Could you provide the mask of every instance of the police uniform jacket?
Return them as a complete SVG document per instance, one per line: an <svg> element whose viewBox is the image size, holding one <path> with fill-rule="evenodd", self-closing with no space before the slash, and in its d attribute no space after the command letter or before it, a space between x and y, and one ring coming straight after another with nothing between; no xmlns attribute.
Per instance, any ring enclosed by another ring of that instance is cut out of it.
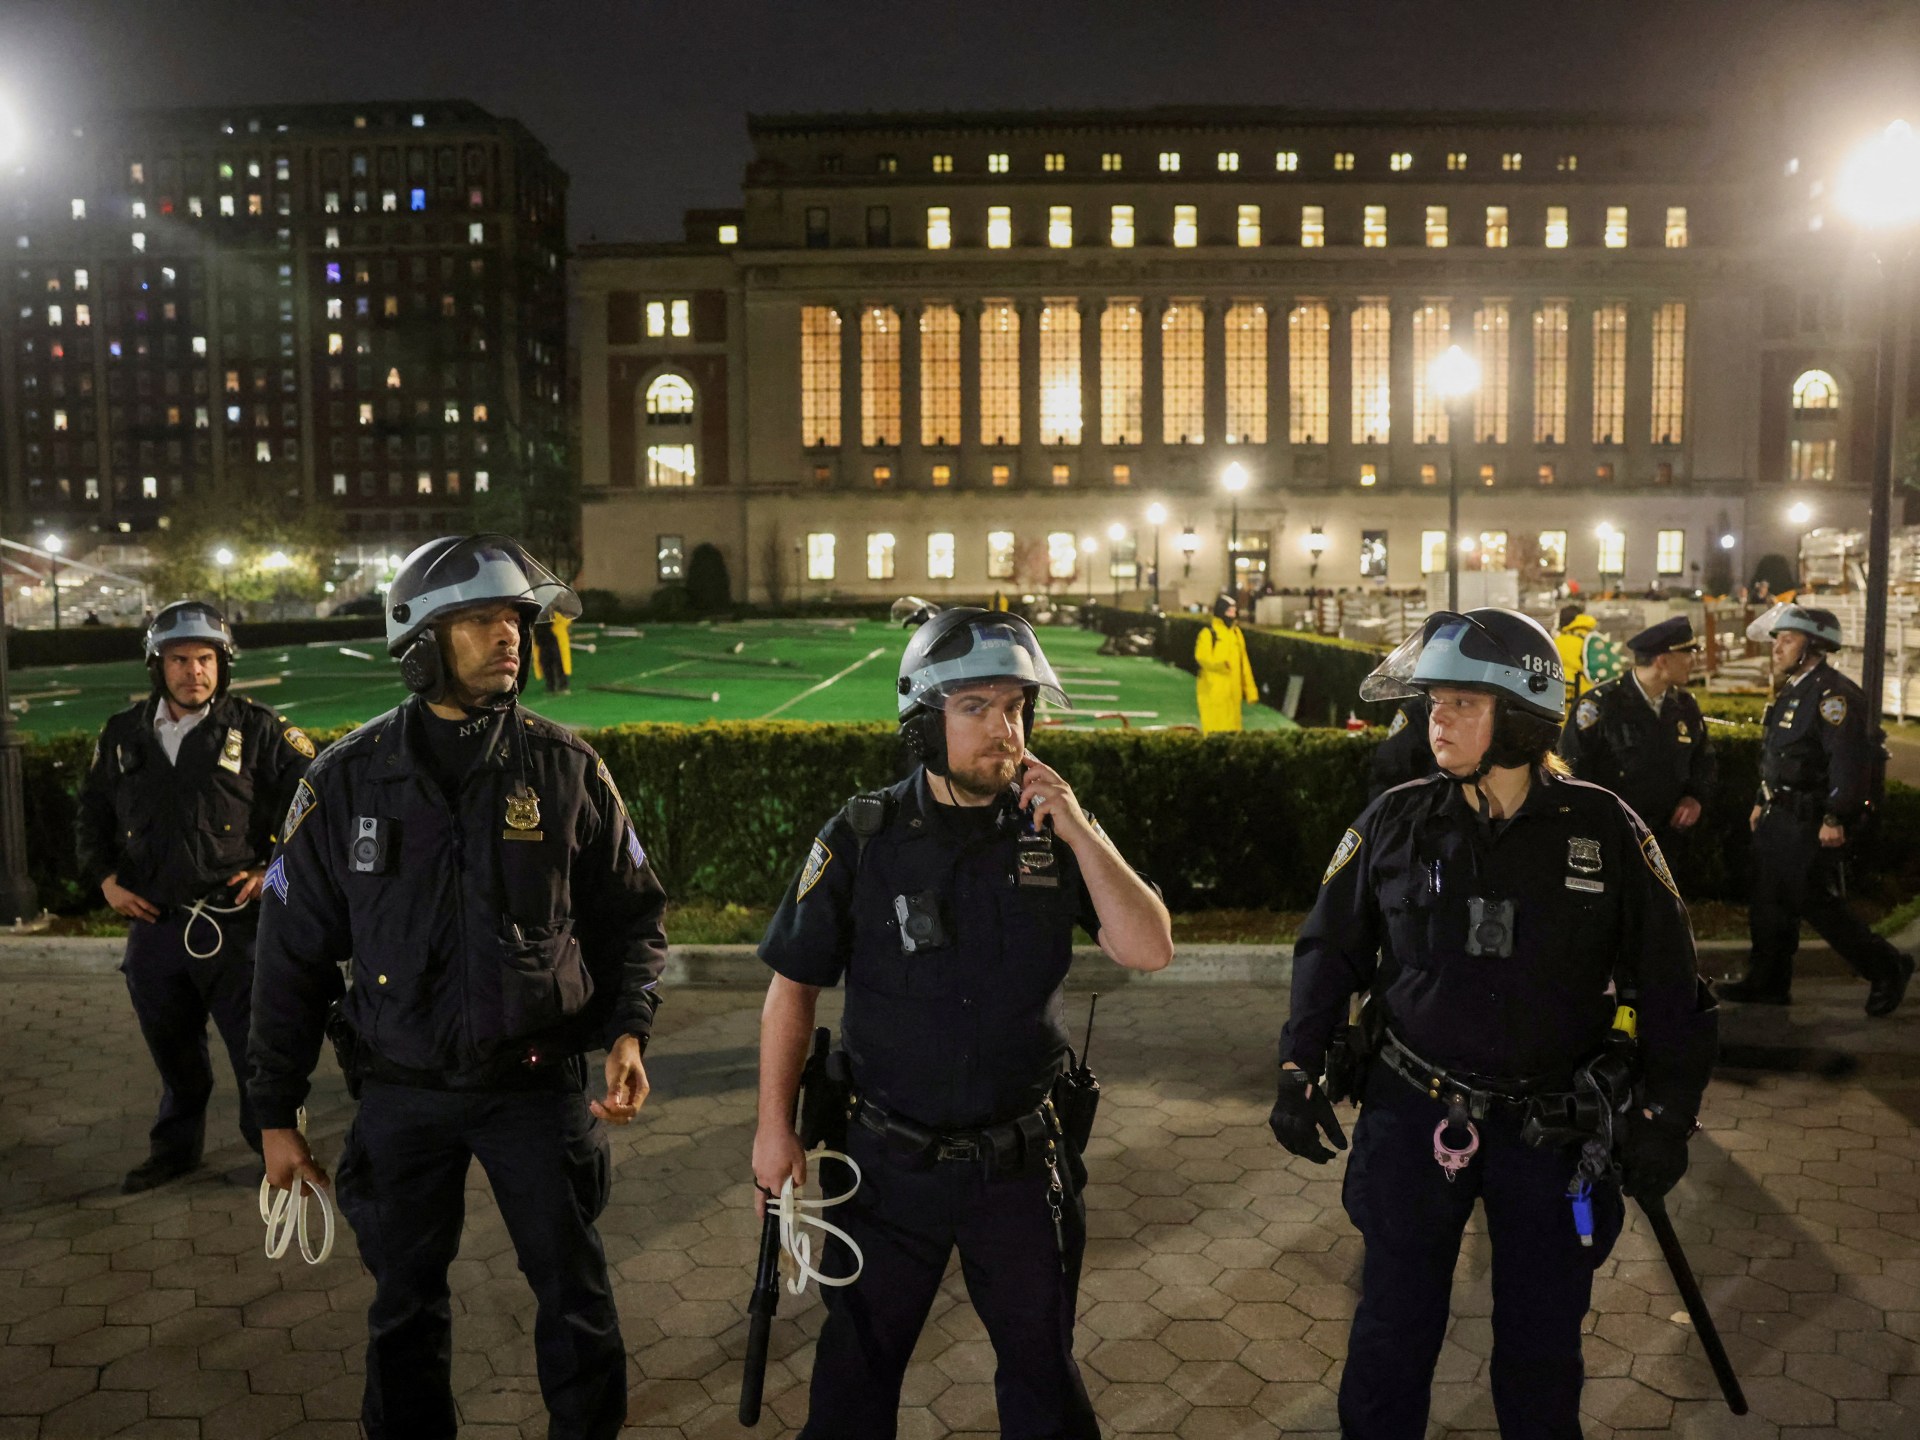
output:
<svg viewBox="0 0 1920 1440"><path fill-rule="evenodd" d="M1595 687L1579 700L1557 747L1576 777L1613 791L1651 828L1665 828L1680 800L1690 797L1703 803L1712 791L1715 763L1699 704L1683 687L1671 686L1663 693L1657 715L1650 705L1631 672Z"/></svg>
<svg viewBox="0 0 1920 1440"><path fill-rule="evenodd" d="M1656 841L1612 793L1540 770L1517 814L1497 824L1470 809L1460 786L1442 774L1396 788L1377 799L1342 837L1295 947L1291 1015L1281 1040L1281 1056L1318 1075L1334 1026L1346 1019L1350 994L1371 990L1399 1039L1429 1064L1482 1076L1561 1083L1598 1050L1615 1014L1610 982L1636 991L1647 1099L1695 1115L1716 1048L1713 1016L1695 977L1695 953L1687 916ZM1470 897L1515 902L1511 955L1468 954Z"/></svg>
<svg viewBox="0 0 1920 1440"><path fill-rule="evenodd" d="M887 820L862 853L845 809L821 830L800 873L789 887L759 950L764 963L792 981L819 988L846 982L841 1044L850 1058L856 1092L886 1110L929 1128L981 1128L1029 1113L1045 1098L1069 1051L1062 996L1076 924L1097 937L1099 923L1069 847L1049 835L1056 885L1022 885L1018 879L1017 846L1026 824L1011 791L994 809L993 829L975 834L963 815L933 799L923 768L887 791ZM895 896L927 895L940 914L948 944L908 954L903 948Z"/></svg>
<svg viewBox="0 0 1920 1440"><path fill-rule="evenodd" d="M1765 714L1761 765L1762 793L1756 802L1782 805L1814 823L1829 813L1845 826L1858 823L1870 801L1874 744L1870 708L1863 691L1856 683L1824 662L1799 675L1772 700Z"/></svg>
<svg viewBox="0 0 1920 1440"><path fill-rule="evenodd" d="M250 1047L250 1094L263 1127L289 1127L307 1091L330 1003L342 995L341 963L351 961L342 1010L358 1041L386 1064L460 1081L532 1060L607 1046L624 1033L648 1038L665 958L664 897L605 764L570 731L517 707L507 713L451 803L423 761L422 700L416 697L343 737L316 762L294 799L267 882L257 957ZM367 834L371 821L384 837L384 855Z"/></svg>
<svg viewBox="0 0 1920 1440"><path fill-rule="evenodd" d="M311 740L264 705L230 693L210 701L210 713L182 736L176 760L170 761L154 729L155 712L165 699L158 692L110 718L96 745L79 797L75 837L81 874L93 889L111 874L128 890L161 907L185 906L221 892L232 875L267 861L294 786L316 752Z"/></svg>

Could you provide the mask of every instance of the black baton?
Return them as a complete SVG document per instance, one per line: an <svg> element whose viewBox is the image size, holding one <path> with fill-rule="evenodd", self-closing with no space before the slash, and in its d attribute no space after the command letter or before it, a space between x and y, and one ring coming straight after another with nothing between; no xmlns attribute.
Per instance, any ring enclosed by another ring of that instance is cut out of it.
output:
<svg viewBox="0 0 1920 1440"><path fill-rule="evenodd" d="M767 1211L764 1219L754 1284L748 1305L749 1325L746 1353L737 1415L740 1425L754 1427L760 1420L771 1325L779 1303L780 1222L773 1203L775 1197L767 1196Z"/></svg>
<svg viewBox="0 0 1920 1440"><path fill-rule="evenodd" d="M1747 1400L1722 1343L1703 1295L1692 1272L1661 1198L1635 1197L1655 1236L1731 1412L1738 1416L1748 1414Z"/></svg>

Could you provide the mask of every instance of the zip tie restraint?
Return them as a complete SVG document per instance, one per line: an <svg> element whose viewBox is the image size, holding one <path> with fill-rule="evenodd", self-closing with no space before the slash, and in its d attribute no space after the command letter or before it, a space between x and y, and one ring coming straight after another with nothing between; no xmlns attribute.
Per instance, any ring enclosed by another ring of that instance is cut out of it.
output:
<svg viewBox="0 0 1920 1440"><path fill-rule="evenodd" d="M301 1176L295 1176L291 1190L278 1191L263 1177L259 1194L260 1217L266 1226L265 1255L270 1260L282 1259L297 1234L301 1257L310 1265L319 1265L329 1257L334 1246L336 1226L335 1209L326 1189ZM311 1246L309 1222L311 1200L318 1200L323 1219L322 1239L317 1252Z"/></svg>
<svg viewBox="0 0 1920 1440"><path fill-rule="evenodd" d="M198 960L208 960L219 954L224 944L224 930L214 915L239 913L248 907L238 905L230 906L216 905L203 898L194 902L188 910L182 933L183 946L191 958ZM211 926L215 937L212 949L204 952L196 951L191 937L196 923L202 921Z"/></svg>
<svg viewBox="0 0 1920 1440"><path fill-rule="evenodd" d="M768 1201L778 1218L782 1251L792 1263L793 1271L786 1283L789 1294L802 1295L809 1277L823 1286L845 1287L857 1280L865 1264L861 1248L845 1230L821 1217L821 1212L850 1200L859 1189L862 1174L858 1164L845 1154L820 1147L806 1155L810 1169L823 1160L836 1160L852 1170L853 1184L841 1195L811 1200L796 1192L790 1175L777 1198ZM813 1227L845 1244L855 1260L852 1273L844 1277L831 1277L812 1266L812 1238L803 1227Z"/></svg>

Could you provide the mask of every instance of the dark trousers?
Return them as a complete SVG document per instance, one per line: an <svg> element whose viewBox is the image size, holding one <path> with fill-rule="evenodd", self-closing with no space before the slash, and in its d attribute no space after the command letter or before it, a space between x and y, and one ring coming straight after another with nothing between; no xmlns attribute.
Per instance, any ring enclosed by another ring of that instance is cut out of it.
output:
<svg viewBox="0 0 1920 1440"><path fill-rule="evenodd" d="M149 1139L151 1157L196 1165L203 1155L206 1110L215 1084L206 1025L211 1017L226 1048L239 1091L240 1128L247 1145L257 1154L261 1149L260 1132L246 1094L247 1050L257 912L218 917L225 935L217 952L204 961L187 953L184 912L173 912L156 924L130 920L122 970L143 1037L162 1082L161 1102ZM196 950L212 949L217 932L204 920L194 923L192 938Z"/></svg>
<svg viewBox="0 0 1920 1440"><path fill-rule="evenodd" d="M534 1337L539 1377L555 1440L611 1440L623 1425L626 1406L625 1355L603 1250L594 1225L608 1198L612 1171L607 1137L578 1088L486 1093L437 1091L368 1081L340 1158L336 1184L339 1201L377 1286L371 1309L362 1420L369 1437L435 1440L458 1432L450 1379L452 1351L449 1267L457 1253L464 1220L464 1184L471 1158L479 1158L537 1303Z"/></svg>
<svg viewBox="0 0 1920 1440"><path fill-rule="evenodd" d="M1580 1440L1579 1403L1584 1376L1580 1331L1590 1304L1594 1268L1608 1255L1620 1231L1624 1211L1617 1187L1595 1190L1593 1247L1580 1246L1566 1190L1578 1157L1568 1148L1530 1148L1519 1140L1517 1119L1495 1117L1478 1124L1482 1148L1451 1184L1434 1158L1433 1131L1447 1109L1376 1064L1368 1081L1344 1182L1343 1203L1365 1241L1362 1294L1352 1325L1338 1405L1346 1440L1421 1440L1426 1432L1433 1374L1449 1320L1451 1286L1462 1233L1477 1198L1483 1202L1492 1250L1493 1316L1492 1395L1503 1440Z"/></svg>
<svg viewBox="0 0 1920 1440"><path fill-rule="evenodd" d="M943 1162L921 1170L906 1170L887 1158L878 1138L857 1124L850 1127L847 1151L864 1174L856 1199L831 1213L863 1249L864 1269L853 1286L825 1289L827 1315L816 1347L810 1410L801 1440L891 1440L896 1434L903 1375L956 1246L968 1291L997 1355L995 1386L1002 1435L1008 1440L1099 1440L1099 1427L1072 1352L1074 1312L1085 1231L1079 1160L1062 1147L1064 1258L1060 1251L1047 1199L1050 1181L1044 1166L1016 1175L992 1175L984 1162ZM846 1275L853 1265L843 1246L835 1240L828 1245L824 1273ZM845 1171L835 1164L826 1178L830 1194L845 1186Z"/></svg>
<svg viewBox="0 0 1920 1440"><path fill-rule="evenodd" d="M1748 979L1760 987L1788 991L1803 918L1862 977L1872 982L1896 972L1901 954L1853 913L1843 897L1841 869L1846 851L1824 848L1818 843L1819 815L1799 814L1777 803L1764 811L1754 835L1753 882L1750 910L1751 955Z"/></svg>

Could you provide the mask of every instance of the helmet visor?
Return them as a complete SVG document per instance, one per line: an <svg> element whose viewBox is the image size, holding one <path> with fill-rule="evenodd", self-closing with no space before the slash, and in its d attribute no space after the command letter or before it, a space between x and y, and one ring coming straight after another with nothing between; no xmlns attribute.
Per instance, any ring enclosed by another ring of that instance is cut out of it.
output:
<svg viewBox="0 0 1920 1440"><path fill-rule="evenodd" d="M1780 628L1780 622L1799 608L1791 602L1782 601L1776 603L1760 614L1746 627L1746 638L1751 642L1762 645L1768 644L1775 630Z"/></svg>
<svg viewBox="0 0 1920 1440"><path fill-rule="evenodd" d="M965 652L927 664L912 674L910 688L903 698L903 709L915 703L936 709L945 709L954 695L995 681L1035 687L1049 703L1062 708L1073 707L1029 627L1001 622L969 626L970 646Z"/></svg>
<svg viewBox="0 0 1920 1440"><path fill-rule="evenodd" d="M536 624L562 614L572 619L581 613L580 601L572 588L506 536L484 534L450 548L434 560L422 577L420 594L411 603L416 621L468 606L505 602L523 604L536 612L530 617Z"/></svg>
<svg viewBox="0 0 1920 1440"><path fill-rule="evenodd" d="M1361 683L1359 694L1362 701L1379 702L1408 698L1424 693L1424 686L1414 685L1413 679L1420 660L1430 643L1439 638L1456 649L1463 635L1474 623L1458 613L1445 611L1432 614L1418 632L1411 633L1390 652Z"/></svg>
<svg viewBox="0 0 1920 1440"><path fill-rule="evenodd" d="M212 606L201 603L169 605L154 617L145 635L145 652L148 657L156 656L166 645L189 642L210 645L232 654L236 649L230 629L224 619Z"/></svg>

